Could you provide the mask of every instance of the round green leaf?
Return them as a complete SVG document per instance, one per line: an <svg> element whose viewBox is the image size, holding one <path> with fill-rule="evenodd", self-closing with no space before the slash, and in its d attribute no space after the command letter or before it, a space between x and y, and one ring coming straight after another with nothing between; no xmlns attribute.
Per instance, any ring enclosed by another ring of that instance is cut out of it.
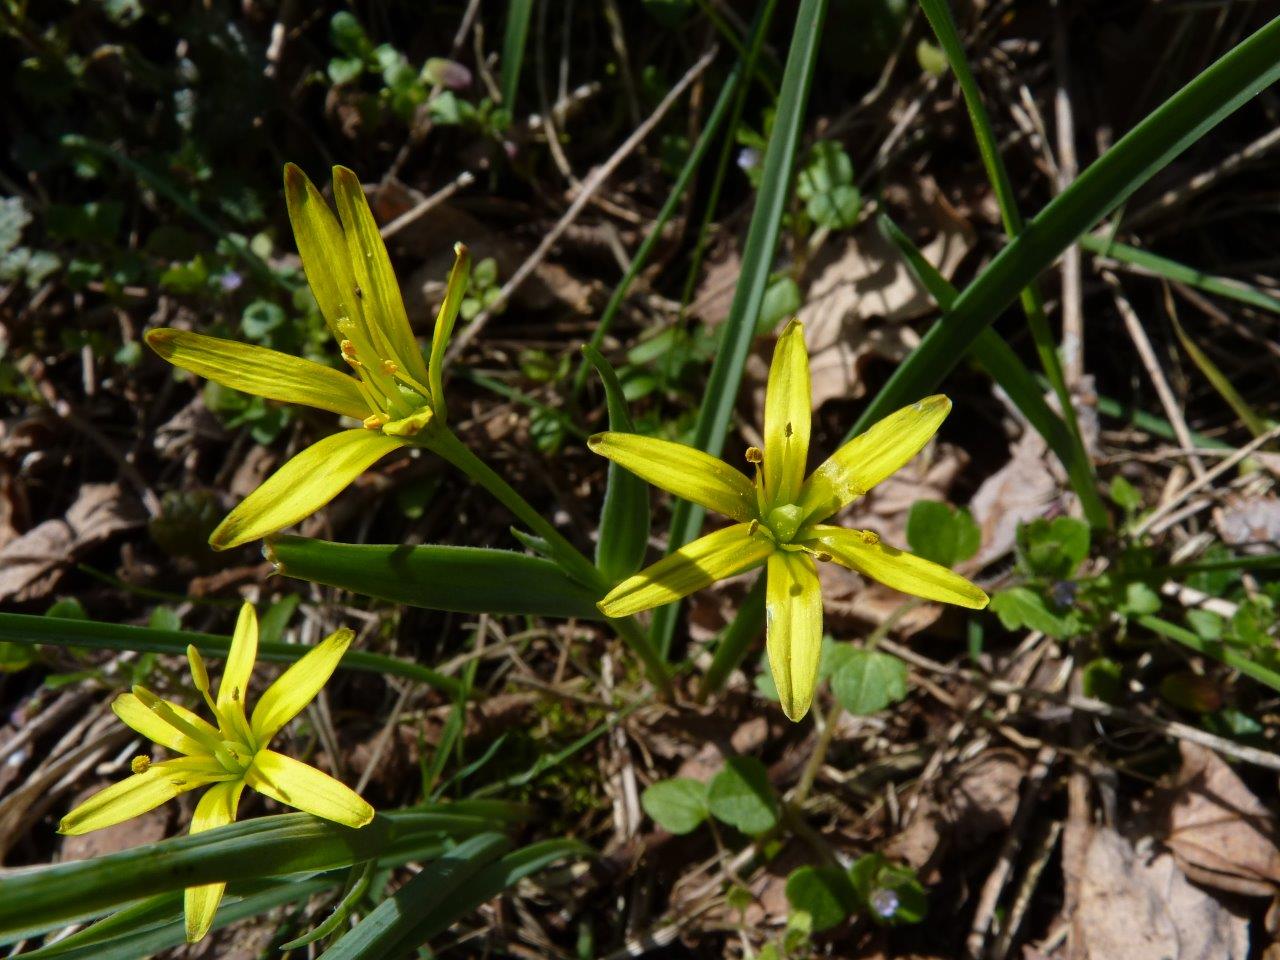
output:
<svg viewBox="0 0 1280 960"><path fill-rule="evenodd" d="M857 896L847 872L837 867L818 867L804 866L793 872L788 878L785 889L786 896L792 910L805 910L811 918L811 928L813 932L819 932L836 926L843 922L857 906Z"/></svg>
<svg viewBox="0 0 1280 960"><path fill-rule="evenodd" d="M892 655L854 648L832 677L832 688L837 701L849 712L856 715L872 715L907 695L907 669L905 663Z"/></svg>
<svg viewBox="0 0 1280 960"><path fill-rule="evenodd" d="M646 789L641 797L641 805L647 814L662 827L673 834L686 834L691 832L703 822L708 814L708 788L706 784L690 778L676 778L657 782Z"/></svg>
<svg viewBox="0 0 1280 960"><path fill-rule="evenodd" d="M711 780L708 799L710 813L720 820L749 835L762 834L775 826L778 819L778 803L766 769L760 761L749 757L731 757L726 762L725 768Z"/></svg>

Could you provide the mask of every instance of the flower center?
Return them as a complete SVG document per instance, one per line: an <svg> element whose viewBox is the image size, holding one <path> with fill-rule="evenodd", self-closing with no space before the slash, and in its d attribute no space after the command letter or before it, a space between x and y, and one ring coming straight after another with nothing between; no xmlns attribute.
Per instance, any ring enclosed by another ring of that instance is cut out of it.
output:
<svg viewBox="0 0 1280 960"><path fill-rule="evenodd" d="M348 317L337 321L337 327L343 338L340 345L342 356L358 376L361 391L372 414L363 422L367 429L381 429L387 422L402 420L429 407L429 389L407 373L404 364L389 356L390 348L379 350L359 325Z"/></svg>
<svg viewBox="0 0 1280 960"><path fill-rule="evenodd" d="M789 544L794 538L804 517L800 507L794 504L784 504L772 509L764 522L778 545Z"/></svg>

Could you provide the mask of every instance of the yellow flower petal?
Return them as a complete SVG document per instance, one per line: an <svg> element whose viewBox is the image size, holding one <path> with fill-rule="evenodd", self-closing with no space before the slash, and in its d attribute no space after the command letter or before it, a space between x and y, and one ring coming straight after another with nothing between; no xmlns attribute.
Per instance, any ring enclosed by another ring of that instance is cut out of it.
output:
<svg viewBox="0 0 1280 960"><path fill-rule="evenodd" d="M352 827L361 827L368 823L375 814L373 808L356 793L337 780L307 764L271 750L260 750L246 774L246 780L254 789L280 802L316 816Z"/></svg>
<svg viewBox="0 0 1280 960"><path fill-rule="evenodd" d="M325 365L270 349L170 328L158 328L148 332L145 338L149 346L166 361L206 379L261 397L318 408L361 420L370 413L369 404L364 400L355 379Z"/></svg>
<svg viewBox="0 0 1280 960"><path fill-rule="evenodd" d="M768 557L766 599L767 631L766 645L772 673L782 709L789 719L799 722L810 709L816 684L821 646L823 609L820 585L813 560L806 553L779 551Z"/></svg>
<svg viewBox="0 0 1280 960"><path fill-rule="evenodd" d="M259 634L258 620L253 605L246 601L241 608L218 689L216 702L220 713L225 705L236 703L243 710L253 669L256 659Z"/></svg>
<svg viewBox="0 0 1280 960"><path fill-rule="evenodd" d="M859 531L824 525L814 527L808 546L829 553L835 561L899 591L930 600L954 604L975 609L985 608L989 598L982 589L945 567L880 542L873 536L868 536Z"/></svg>
<svg viewBox="0 0 1280 960"><path fill-rule="evenodd" d="M331 676L355 635L351 630L343 628L332 634L289 667L263 694L253 711L250 727L259 744L264 745L314 698Z"/></svg>
<svg viewBox="0 0 1280 960"><path fill-rule="evenodd" d="M343 338L336 325L345 316L364 328L363 308L355 298L355 282L346 241L341 226L323 197L299 167L291 163L285 165L284 176L286 202L295 240L310 287L330 330L339 341Z"/></svg>
<svg viewBox="0 0 1280 960"><path fill-rule="evenodd" d="M805 477L811 422L811 398L809 364L802 325L793 319L780 337L775 348L767 385L764 430L765 443L763 469L766 497L769 505L790 504L797 498Z"/></svg>
<svg viewBox="0 0 1280 960"><path fill-rule="evenodd" d="M240 795L245 785L243 780L238 779L213 785L200 799L196 806L189 833L196 834L234 821ZM184 889L184 909L186 940L193 944L204 938L210 930L226 885L224 881Z"/></svg>
<svg viewBox="0 0 1280 960"><path fill-rule="evenodd" d="M379 459L404 444L404 440L366 429L354 429L336 433L317 442L291 459L232 511L214 531L209 541L216 550L228 549L255 540L298 522L321 508Z"/></svg>
<svg viewBox="0 0 1280 960"><path fill-rule="evenodd" d="M213 759L205 757L183 757L151 765L145 772L131 776L98 792L65 816L59 826L59 832L68 835L78 835L113 825L143 814L180 794L232 776Z"/></svg>
<svg viewBox="0 0 1280 960"><path fill-rule="evenodd" d="M751 534L749 524L742 523L719 530L694 541L616 586L597 606L607 617L620 618L674 601L714 582L737 574L759 565L775 548L773 543L761 534Z"/></svg>
<svg viewBox="0 0 1280 960"><path fill-rule="evenodd" d="M824 519L867 492L870 488L898 470L916 455L933 436L951 409L951 401L943 395L933 395L901 409L880 421L839 449L808 478L801 492L799 503L806 518L811 521Z"/></svg>
<svg viewBox="0 0 1280 960"><path fill-rule="evenodd" d="M448 277L445 295L438 312L434 326L429 366L429 385L432 395L432 401L441 416L445 415L446 408L443 389L443 368L445 353L467 286L471 262L470 252L464 244L458 243L454 246L455 260Z"/></svg>
<svg viewBox="0 0 1280 960"><path fill-rule="evenodd" d="M195 740L168 724L146 705L133 693L122 693L112 703L112 709L123 722L136 732L156 743L176 752L188 755L207 755L207 750ZM190 722L213 737L218 737L217 730L197 715L173 703L168 703L169 707Z"/></svg>
<svg viewBox="0 0 1280 960"><path fill-rule="evenodd" d="M390 348L390 356L383 356L404 365L405 371L420 383L426 383L427 369L409 323L398 283L379 230L371 212L359 178L348 168L337 166L333 169L334 193L345 236L353 273L363 305L366 323L376 345L380 337Z"/></svg>
<svg viewBox="0 0 1280 960"><path fill-rule="evenodd" d="M655 438L620 432L604 432L591 437L587 443L592 451L611 460L650 483L678 496L743 522L756 518L757 502L753 483L742 473L715 457L689 446Z"/></svg>

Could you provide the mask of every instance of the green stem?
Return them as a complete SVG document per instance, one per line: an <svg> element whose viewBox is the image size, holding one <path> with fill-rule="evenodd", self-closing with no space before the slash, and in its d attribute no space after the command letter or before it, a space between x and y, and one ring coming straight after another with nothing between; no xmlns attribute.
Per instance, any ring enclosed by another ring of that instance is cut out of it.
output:
<svg viewBox="0 0 1280 960"><path fill-rule="evenodd" d="M564 537L508 483L475 455L447 428L430 431L430 435L419 441L419 445L438 454L490 493L547 544L555 561L571 576L603 597L610 586L596 566ZM636 621L629 617L609 620L616 633L641 660L651 681L665 694L670 694L672 690L667 668Z"/></svg>

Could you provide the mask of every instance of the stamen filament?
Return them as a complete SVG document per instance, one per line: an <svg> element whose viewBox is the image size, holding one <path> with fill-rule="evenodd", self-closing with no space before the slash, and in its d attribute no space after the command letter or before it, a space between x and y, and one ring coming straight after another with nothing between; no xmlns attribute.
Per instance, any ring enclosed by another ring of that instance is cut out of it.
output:
<svg viewBox="0 0 1280 960"><path fill-rule="evenodd" d="M371 385L386 398L387 404L381 405L389 413L396 413L395 420L409 415L414 411L402 396L394 378L389 376L382 368L382 355L377 351L364 336L363 332L348 318L338 321L338 329L354 345L354 356L359 362L357 369L363 377L367 378ZM351 355L344 347L344 355L350 359Z"/></svg>

